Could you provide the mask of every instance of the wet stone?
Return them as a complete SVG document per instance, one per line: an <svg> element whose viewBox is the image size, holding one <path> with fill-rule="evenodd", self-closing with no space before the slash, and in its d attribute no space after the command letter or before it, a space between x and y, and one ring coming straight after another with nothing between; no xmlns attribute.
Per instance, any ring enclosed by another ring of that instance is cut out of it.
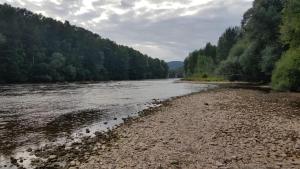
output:
<svg viewBox="0 0 300 169"><path fill-rule="evenodd" d="M28 148L27 151L28 152L32 152L34 150L32 148Z"/></svg>

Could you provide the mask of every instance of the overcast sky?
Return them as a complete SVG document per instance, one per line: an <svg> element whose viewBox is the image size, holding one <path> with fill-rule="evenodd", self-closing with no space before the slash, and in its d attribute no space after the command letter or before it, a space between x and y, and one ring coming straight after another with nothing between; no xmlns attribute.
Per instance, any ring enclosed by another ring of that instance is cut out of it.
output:
<svg viewBox="0 0 300 169"><path fill-rule="evenodd" d="M42 14L62 21L67 20L72 24L83 27L97 33L102 37L111 39L119 44L128 45L152 57L163 59L167 61L182 60L187 56L189 52L204 46L207 41L216 44L219 37L227 27L239 25L243 14L251 5L253 0L0 0L1 3L7 3L13 6L26 8L34 12Z"/></svg>

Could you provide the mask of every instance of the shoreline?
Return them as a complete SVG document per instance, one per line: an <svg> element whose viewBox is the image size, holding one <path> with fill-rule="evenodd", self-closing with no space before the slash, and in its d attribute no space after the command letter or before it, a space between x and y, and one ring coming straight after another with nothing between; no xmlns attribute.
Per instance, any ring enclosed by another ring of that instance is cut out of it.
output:
<svg viewBox="0 0 300 169"><path fill-rule="evenodd" d="M70 165L70 158L76 158L79 154L83 156L86 154L94 154L92 146L97 143L99 143L104 146L109 145L111 141L117 138L114 132L116 130L119 128L130 125L137 121L143 117L148 116L157 111L162 107L166 106L173 100L203 92L216 89L214 87L205 89L197 92L194 92L180 96L171 97L167 99L163 100L152 99L151 105L156 105L154 106L150 106L143 110L137 113L137 116L129 116L126 118L122 118L123 122L115 126L104 131L98 131L90 133L91 132L89 128L85 131L89 133L89 136L84 136L79 139L79 141L54 144L50 142L41 147L35 146L31 148L30 147L23 150L21 154L25 154L25 156L4 156L4 162L0 168L4 167L4 168L8 167L9 168L11 167L19 169L30 168L38 168L42 169L47 168L68 168ZM81 159L82 161L87 160L85 159Z"/></svg>
<svg viewBox="0 0 300 169"><path fill-rule="evenodd" d="M97 155L92 156L88 161L81 164L72 166L84 169L101 168L185 168L279 168L300 168L300 118L296 115L300 115L299 93L287 93L267 92L259 90L247 89L243 89L221 88L205 92L197 93L175 99L152 113L148 116L139 118L130 125L125 125L115 130L116 133L121 136L119 140L113 142L111 147L99 151ZM196 107L188 107L192 105ZM275 113L272 115L268 113Z"/></svg>
<svg viewBox="0 0 300 169"><path fill-rule="evenodd" d="M166 115L161 113L176 111L178 106L178 102L183 102L186 100L194 101L196 97L212 96L216 97L219 93L240 91L241 92L246 91L250 93L266 93L258 90L248 89L240 89L232 87L223 87L206 91L198 92L182 96L174 97L161 102L161 106L147 109L141 112L138 117L128 118L123 123L112 130L104 133L100 132L96 132L94 137L85 137L81 143L75 143L68 147L63 145L55 147L47 147L49 148L35 150L34 154L40 157L32 162L36 168L69 168L73 169L78 168L109 168L113 166L112 161L110 163L102 162L101 160L105 154L109 154L124 147L128 149L128 142L125 147L124 145L119 145L125 140L131 140L132 137L139 137L141 131L137 129L145 123L149 123L149 119L157 125L145 127L145 130L151 130L154 128L159 128L166 123ZM168 161L169 165L161 164L154 167L173 168L175 167L194 168L189 166L185 166L176 160L172 162ZM148 144L141 143L135 143L130 146L138 146L142 148L129 148L131 152L149 151ZM211 168L224 166L222 160L205 167ZM207 111L214 111L209 100L204 102L201 106L203 108L211 107L212 110ZM122 167L129 168L136 168L137 166L129 166L131 161ZM10 159L17 164L18 164L19 159ZM138 130L138 132L133 134L129 132L132 130ZM158 119L151 120L157 116L165 117ZM181 121L181 120L173 117L172 121ZM161 140L156 140L156 143L164 142ZM119 163L117 163L115 167L120 168ZM169 130L169 134L176 131ZM299 98L299 93L294 95ZM110 159L111 160L115 159L112 155ZM293 165L299 167L300 165L300 161L299 164ZM275 93L275 96L283 94ZM171 141L177 139L176 137L171 139ZM181 125L181 129L185 128ZM152 138L153 140L160 138ZM149 168L153 168L152 164ZM182 143L175 143L180 145ZM193 129L197 131L197 128ZM153 137L150 134L149 137ZM214 148L216 145L212 145ZM137 164L137 161L133 162Z"/></svg>
<svg viewBox="0 0 300 169"><path fill-rule="evenodd" d="M146 118L155 114L162 110L162 109L171 105L172 101L183 98L202 93L211 91L218 90L218 86L217 88L211 88L197 92L190 93L185 95L172 97L163 101L159 101L155 99L152 104L159 105L154 107L149 107L146 109L138 112L138 116L134 116L123 119L122 118L123 122L109 130L100 132L94 132L95 137L88 136L82 138L81 142L74 142L71 146L67 147L64 145L53 147L49 147L44 150L41 154L39 154L44 147L40 149L35 150L35 154L38 158L34 160L32 165L35 169L54 168L60 169L61 168L66 168L74 169L74 166L79 166L82 161L86 161L92 156L96 154L94 146L96 145L100 150L106 150L115 145L114 143L118 141L120 138L118 131L123 129L121 128L129 127L134 124L141 122L142 118ZM70 159L70 154L74 153L78 156L82 156L84 158L79 158L75 157L74 160L61 161L61 158L65 158ZM65 151L63 149L67 150L67 154L60 154L61 151ZM55 158L51 157L51 154L54 154L56 156ZM42 161L39 159L41 157Z"/></svg>

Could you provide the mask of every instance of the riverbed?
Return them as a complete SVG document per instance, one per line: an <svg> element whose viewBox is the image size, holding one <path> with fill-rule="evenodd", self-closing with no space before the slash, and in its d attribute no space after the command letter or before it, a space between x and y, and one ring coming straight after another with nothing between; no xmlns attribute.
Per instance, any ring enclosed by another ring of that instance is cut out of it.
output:
<svg viewBox="0 0 300 169"><path fill-rule="evenodd" d="M215 85L205 84L177 83L177 79L169 79L167 80L124 81L114 82L88 83L47 84L40 84L6 85L0 86L0 165L4 166L7 162L7 157L13 156L19 158L23 156L27 156L28 149L33 148L40 147L50 142L53 143L65 144L71 141L76 141L85 136L93 135L97 131L105 131L114 127L122 123L125 118L137 116L139 112L148 108L159 106L161 101L175 97L206 90L217 87Z"/></svg>

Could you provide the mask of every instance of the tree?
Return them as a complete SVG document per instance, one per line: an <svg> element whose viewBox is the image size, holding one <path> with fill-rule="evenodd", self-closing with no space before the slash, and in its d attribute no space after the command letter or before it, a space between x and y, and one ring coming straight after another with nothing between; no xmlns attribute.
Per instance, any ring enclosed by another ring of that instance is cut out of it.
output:
<svg viewBox="0 0 300 169"><path fill-rule="evenodd" d="M233 81L242 80L242 66L241 66L237 57L233 57L229 58L224 61L222 61L216 70L216 72L217 74L227 78L228 80Z"/></svg>
<svg viewBox="0 0 300 169"><path fill-rule="evenodd" d="M64 69L63 71L66 79L68 81L74 81L76 78L76 74L77 76L76 72L77 74L76 68L72 65L67 65Z"/></svg>
<svg viewBox="0 0 300 169"><path fill-rule="evenodd" d="M282 32L281 38L284 44L289 47L288 51L286 52L278 62L272 76L272 85L274 89L279 90L289 90L293 91L300 90L300 18L300 2L296 0L289 0L286 5L283 11L283 24L281 28L281 34Z"/></svg>
<svg viewBox="0 0 300 169"><path fill-rule="evenodd" d="M119 45L108 39L103 39L98 35L82 28L70 24L68 21L62 22L33 13L25 9L14 8L9 5L5 4L0 6L0 83L25 82L55 82L59 81L106 80L142 79L149 78L165 78L167 75L164 61L159 60L159 64L149 65L150 62L157 62L157 60L126 46ZM155 71L154 67L160 69Z"/></svg>
<svg viewBox="0 0 300 169"><path fill-rule="evenodd" d="M281 32L282 34L281 38L284 43L292 48L296 48L299 47L300 43L300 1L298 0L288 0L284 10L283 11L283 24L281 28Z"/></svg>
<svg viewBox="0 0 300 169"><path fill-rule="evenodd" d="M229 28L223 33L219 39L217 47L217 63L219 63L224 60L226 60L228 56L231 49L237 41L240 34L240 28L238 27L232 27L234 28Z"/></svg>
<svg viewBox="0 0 300 169"><path fill-rule="evenodd" d="M194 74L212 74L213 70L214 71L216 60L216 49L218 48L210 43L207 43L204 48L194 51L191 53L189 55L185 60L184 63L185 74L188 76L190 76Z"/></svg>
<svg viewBox="0 0 300 169"><path fill-rule="evenodd" d="M298 49L291 49L283 55L283 56L277 64L274 72L272 78L272 85L274 89L279 90L284 90L284 91L288 90L295 91L300 90L300 48L296 48Z"/></svg>
<svg viewBox="0 0 300 169"><path fill-rule="evenodd" d="M236 80L270 82L272 73L276 63L286 48L282 44L280 40L280 25L282 21L282 10L286 1L284 0L255 0L252 7L245 12L241 24L241 28L236 27L228 29L220 36L216 50L216 57L205 49L207 48L196 51L189 55L185 61L185 73L189 76L197 72L196 67L201 72L210 72L209 68L213 67L216 70L211 75L221 75L230 80ZM200 60L208 60L206 57L211 57L216 65L212 67L210 63L205 63L210 66L205 68L204 64L198 60L201 54ZM281 32L291 32L290 27L288 26L282 28ZM299 16L294 17L295 22L298 22ZM294 23L295 29L299 29L298 25ZM293 6L294 10L300 9L294 6ZM285 37L294 38L289 35ZM297 37L297 33L292 35ZM206 45L209 49L210 44ZM195 64L197 63L201 63L203 64Z"/></svg>
<svg viewBox="0 0 300 169"><path fill-rule="evenodd" d="M273 70L274 70L276 62L280 59L283 49L277 42L276 44L268 46L261 52L262 58L261 64L260 66L263 73L264 71L265 77L266 75L269 80L271 78Z"/></svg>

